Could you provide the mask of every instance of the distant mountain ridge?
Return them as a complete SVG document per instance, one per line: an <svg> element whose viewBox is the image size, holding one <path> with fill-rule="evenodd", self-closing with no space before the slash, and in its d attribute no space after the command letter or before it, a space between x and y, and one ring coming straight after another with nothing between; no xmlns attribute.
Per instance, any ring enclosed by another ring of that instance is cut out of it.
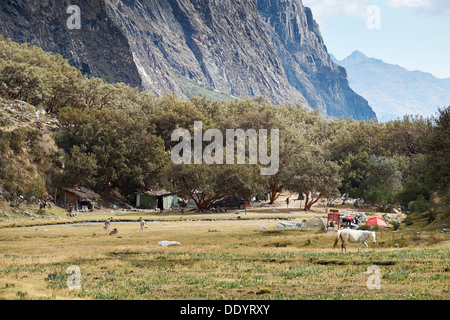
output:
<svg viewBox="0 0 450 320"><path fill-rule="evenodd" d="M70 30L66 27L68 3L55 0L16 0L0 2L0 34L17 42L36 45L49 52L60 54L73 65L80 68L84 74L102 78L109 82L120 82L150 90L160 95L170 92L182 93L188 96L199 91L217 92L238 98L266 97L270 102L277 104L287 103L308 106L330 116L363 120L376 119L375 114L365 99L353 91L348 84L346 71L331 60L316 22L310 9L303 6L302 0L224 0L216 1L194 0L72 0L69 5L79 5L81 13L81 30Z"/></svg>
<svg viewBox="0 0 450 320"><path fill-rule="evenodd" d="M418 71L410 71L400 66L386 63L380 59L370 58L359 51L355 51L349 56L341 61L332 56L336 62L347 70L350 85L353 90L367 99L376 113L379 121L387 121L401 118L405 115L413 114L428 117L436 114L439 107L445 107L450 105L450 79L440 79L429 73Z"/></svg>

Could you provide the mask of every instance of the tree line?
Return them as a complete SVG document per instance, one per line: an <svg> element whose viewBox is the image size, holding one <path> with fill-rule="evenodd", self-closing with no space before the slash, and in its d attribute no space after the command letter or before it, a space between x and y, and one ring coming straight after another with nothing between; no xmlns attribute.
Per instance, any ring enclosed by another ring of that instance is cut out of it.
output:
<svg viewBox="0 0 450 320"><path fill-rule="evenodd" d="M304 205L303 209L308 210L321 199L345 196L378 206L382 210L388 210L396 204L409 211L425 211L436 207L434 199L440 198L437 211L449 213L449 107L442 109L432 118L409 116L385 123L356 121L349 119L326 119L317 112L301 105L273 105L263 98L217 102L198 97L188 99L171 94L159 97L152 93L122 84L109 84L100 79L83 76L80 71L72 67L60 55L51 55L34 46L21 45L0 37L0 97L11 100L22 100L43 109L58 119L60 126L53 136L61 152L49 159L56 170L51 171L51 180L44 176L48 188L71 185L82 185L102 193L116 191L131 202L134 192L154 188L165 188L177 191L180 196L194 199L199 209L207 211L214 200L229 194L251 195L268 194L271 204L286 190L300 195ZM221 130L225 136L226 129L280 129L280 170L274 176L260 176L259 165L173 165L169 154L176 143L171 140L172 131L180 128L187 129L193 134L194 121L202 121L204 131L212 128ZM0 161L5 162L5 155L12 137L1 131L5 141ZM5 186L12 179L3 168L0 172L0 182Z"/></svg>

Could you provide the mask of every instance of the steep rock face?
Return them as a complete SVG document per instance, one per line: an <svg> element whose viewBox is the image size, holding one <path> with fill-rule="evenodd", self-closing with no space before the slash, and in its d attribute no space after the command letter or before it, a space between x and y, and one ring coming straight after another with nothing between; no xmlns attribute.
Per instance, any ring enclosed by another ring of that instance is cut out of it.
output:
<svg viewBox="0 0 450 320"><path fill-rule="evenodd" d="M139 1L107 1L109 15L123 31L129 40L132 51L144 82L144 86L161 94L167 91L183 91L176 79L179 75L205 86L211 87L227 94L239 97L265 96L275 103L306 103L305 98L289 84L280 61L266 33L257 11L255 2L238 0L213 1L197 0L141 0Z"/></svg>
<svg viewBox="0 0 450 320"><path fill-rule="evenodd" d="M334 63L331 58L324 43L318 24L314 20L311 10L303 6L301 0L257 0L258 11L266 25L266 30L272 41L282 62L289 83L303 94L312 107L332 116L345 118L350 117L357 119L375 119L376 115L370 107L365 99L355 93L349 86L345 69Z"/></svg>
<svg viewBox="0 0 450 320"><path fill-rule="evenodd" d="M70 2L54 0L5 0L0 2L0 34L17 42L36 45L48 52L61 54L65 58L73 65L81 69L84 74L100 77L110 82L124 82L134 86L141 86L141 80L135 64L130 53L128 41L121 31L108 17L102 0L79 1L75 0ZM67 21L71 15L66 12L69 5L78 5L81 9L82 24L80 30L74 29L70 31L67 27Z"/></svg>
<svg viewBox="0 0 450 320"><path fill-rule="evenodd" d="M6 0L0 3L0 34L19 42L26 42L40 46L47 51L61 54L86 74L103 78L110 82L122 82L163 94L169 91L186 93L186 84L203 86L237 97L252 97L263 96L278 104L287 103L307 105L331 116L359 119L372 119L376 117L366 101L352 91L348 85L345 70L332 62L310 10L302 5L301 0L82 0L70 1ZM66 12L68 5L77 5L81 8L82 30L68 30L66 23L69 16Z"/></svg>

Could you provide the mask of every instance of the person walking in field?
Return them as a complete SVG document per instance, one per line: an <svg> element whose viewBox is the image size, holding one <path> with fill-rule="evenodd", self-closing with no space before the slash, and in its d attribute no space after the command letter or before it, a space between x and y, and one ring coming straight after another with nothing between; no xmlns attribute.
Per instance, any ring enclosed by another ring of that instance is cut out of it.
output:
<svg viewBox="0 0 450 320"><path fill-rule="evenodd" d="M105 221L105 225L104 229L107 231L108 230L111 223L110 220L112 219L110 218Z"/></svg>
<svg viewBox="0 0 450 320"><path fill-rule="evenodd" d="M140 225L140 229L143 230L146 228L147 228L145 220L144 221L141 217L140 220L141 218Z"/></svg>

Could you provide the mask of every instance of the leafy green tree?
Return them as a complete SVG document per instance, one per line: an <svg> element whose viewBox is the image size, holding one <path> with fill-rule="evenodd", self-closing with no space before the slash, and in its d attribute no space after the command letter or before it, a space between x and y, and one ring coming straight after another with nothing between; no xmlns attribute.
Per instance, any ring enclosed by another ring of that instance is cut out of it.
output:
<svg viewBox="0 0 450 320"><path fill-rule="evenodd" d="M385 139L383 139L383 143L385 143L386 149L390 151L391 154L405 155L409 157L416 155L426 153L426 147L432 132L432 123L430 119L426 119L420 116L405 115L402 120L397 120L386 123L384 127L383 127Z"/></svg>
<svg viewBox="0 0 450 320"><path fill-rule="evenodd" d="M165 177L166 181L165 185L174 190L176 190L181 197L192 199L196 204L198 209L202 211L206 211L210 209L214 201L228 195L238 196L236 195L247 196L260 194L263 190L264 184L258 166L250 165L209 165L205 164L197 165L190 164L174 165L172 164L166 167Z"/></svg>
<svg viewBox="0 0 450 320"><path fill-rule="evenodd" d="M320 155L318 150L311 150L293 155L283 170L282 177L283 183L286 189L292 192L297 192L302 195L305 200L304 211L310 211L312 206L316 203L323 197L332 197L339 193L338 188L341 183L339 175L339 166L333 162Z"/></svg>
<svg viewBox="0 0 450 320"><path fill-rule="evenodd" d="M153 182L152 177L164 161L167 161L162 140L156 136L154 127L150 124L145 114L139 110L117 109L105 108L92 111L88 113L80 109L67 107L60 110L59 116L63 132L59 135L58 144L68 152L72 152L73 146L77 146L92 159L95 157L97 164L97 169L94 177L85 177L89 180L95 179L100 190L107 191L111 188L118 188L126 194L131 194L137 190L144 189Z"/></svg>
<svg viewBox="0 0 450 320"><path fill-rule="evenodd" d="M419 196L423 196L428 202L431 197L430 190L426 184L426 176L422 174L417 178L411 176L407 178L404 182L402 191L397 194L396 198L397 200L403 208L408 208L409 203L416 200Z"/></svg>
<svg viewBox="0 0 450 320"><path fill-rule="evenodd" d="M435 124L433 128L433 132L428 147L428 156L427 160L428 168L428 174L430 181L440 193L445 195L448 194L450 187L450 142L450 107L439 110L438 116L435 120Z"/></svg>
<svg viewBox="0 0 450 320"><path fill-rule="evenodd" d="M392 195L391 194L385 185L378 185L376 186L369 186L368 190L367 191L366 197L365 197L368 203L378 205L384 211L385 209L390 203L392 199Z"/></svg>
<svg viewBox="0 0 450 320"><path fill-rule="evenodd" d="M38 105L43 99L44 89L42 76L39 69L35 67L30 67L26 64L22 63L8 62L2 62L0 69L0 94L8 99L15 100L15 99L22 100L31 104Z"/></svg>
<svg viewBox="0 0 450 320"><path fill-rule="evenodd" d="M46 189L45 184L42 178L40 177L36 177L31 180L31 181L25 191L24 195L25 199L29 199L33 196L34 196L36 200L43 199L46 192Z"/></svg>
<svg viewBox="0 0 450 320"><path fill-rule="evenodd" d="M174 130L179 129L188 129L193 135L194 123L196 121L202 121L204 130L206 129L214 127L211 119L208 115L201 112L194 104L189 101L184 101L171 94L170 94L161 98L161 99L157 105L155 113L151 117L150 122L155 125L155 133L162 138L167 149L169 149L177 144L171 141L171 137Z"/></svg>
<svg viewBox="0 0 450 320"><path fill-rule="evenodd" d="M411 201L408 206L408 208L411 212L422 213L430 209L431 208L431 204L427 201L423 195L419 195L415 201Z"/></svg>
<svg viewBox="0 0 450 320"><path fill-rule="evenodd" d="M398 170L398 161L382 156L378 157L371 155L368 161L367 170L367 177L365 181L368 189L375 188L379 188L384 186L389 193L394 194L401 191L402 187L401 183L402 179L402 173Z"/></svg>
<svg viewBox="0 0 450 320"><path fill-rule="evenodd" d="M82 151L80 147L74 145L67 156L64 163L65 167L64 174L64 185L74 186L79 185L87 187L91 187L95 186L96 181L97 165L97 161L94 154L89 154Z"/></svg>
<svg viewBox="0 0 450 320"><path fill-rule="evenodd" d="M369 160L369 156L366 152L362 152L357 154L349 154L345 161L341 164L340 177L341 175L342 185L340 188L341 194L348 194L350 198L355 198L360 199L365 197L366 193L366 186L365 182L367 178L367 169Z"/></svg>
<svg viewBox="0 0 450 320"><path fill-rule="evenodd" d="M47 111L56 113L58 109L69 105L74 107L80 104L80 87L87 78L83 77L80 71L75 68L70 66L68 62L59 55L51 55L45 52L39 47L26 44L20 45L10 40L6 40L0 36L0 46L2 49L0 52L0 95L10 99L16 99L23 100L33 105L45 107Z"/></svg>

